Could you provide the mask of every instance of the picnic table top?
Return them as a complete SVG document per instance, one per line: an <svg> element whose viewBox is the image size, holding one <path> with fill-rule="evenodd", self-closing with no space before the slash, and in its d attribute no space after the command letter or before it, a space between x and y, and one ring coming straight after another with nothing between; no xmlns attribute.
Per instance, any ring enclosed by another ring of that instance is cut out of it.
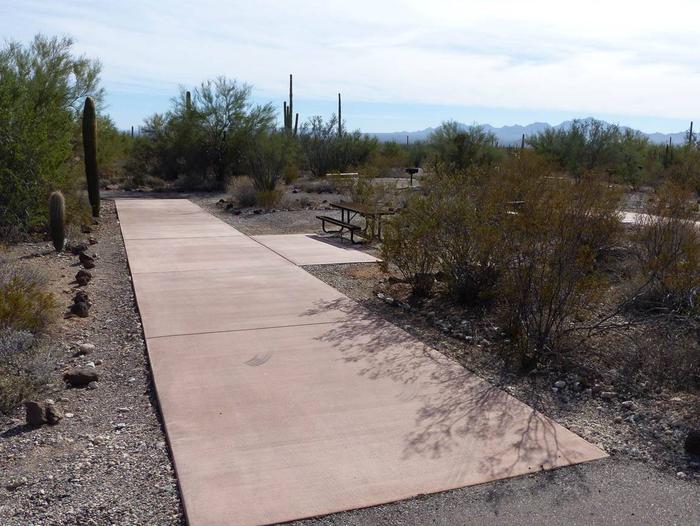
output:
<svg viewBox="0 0 700 526"><path fill-rule="evenodd" d="M338 203L330 203L333 207L346 210L364 215L390 215L395 213L395 210L391 209L378 207L362 203L345 203L342 202Z"/></svg>

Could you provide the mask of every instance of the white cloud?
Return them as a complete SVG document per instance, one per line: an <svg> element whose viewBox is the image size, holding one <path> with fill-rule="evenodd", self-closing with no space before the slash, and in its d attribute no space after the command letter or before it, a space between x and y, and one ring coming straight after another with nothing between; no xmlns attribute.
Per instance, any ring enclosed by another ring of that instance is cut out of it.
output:
<svg viewBox="0 0 700 526"><path fill-rule="evenodd" d="M700 89L700 57L695 27L700 16L700 1L669 0L664 3L626 0L577 2L541 0L462 1L454 0L366 1L199 1L51 1L29 0L19 3L0 0L0 34L25 40L35 32L70 34L77 39L78 49L103 60L105 84L124 90L172 91L177 84L192 85L206 78L221 74L247 81L271 99L284 97L287 74L293 71L297 96L310 99L331 98L340 90L347 100L562 110L689 119L697 115Z"/></svg>

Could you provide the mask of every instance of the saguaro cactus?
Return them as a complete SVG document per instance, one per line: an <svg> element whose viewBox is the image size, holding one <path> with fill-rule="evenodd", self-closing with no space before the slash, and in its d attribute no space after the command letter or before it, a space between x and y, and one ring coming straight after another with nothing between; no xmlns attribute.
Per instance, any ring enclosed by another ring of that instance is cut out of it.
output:
<svg viewBox="0 0 700 526"><path fill-rule="evenodd" d="M186 91L186 108L187 112L190 112L192 109L192 104L191 93L190 91Z"/></svg>
<svg viewBox="0 0 700 526"><path fill-rule="evenodd" d="M289 76L289 102L284 101L283 105L284 125L285 130L290 133L297 134L298 122L299 115L297 113L293 123L293 77L291 73Z"/></svg>
<svg viewBox="0 0 700 526"><path fill-rule="evenodd" d="M59 252L63 250L65 242L65 202L63 194L60 191L56 191L51 194L49 200L49 230L54 248Z"/></svg>
<svg viewBox="0 0 700 526"><path fill-rule="evenodd" d="M94 101L91 97L86 97L83 114L82 129L84 152L85 168L89 200L92 210L93 217L99 217L100 207L99 179L98 172L96 148L96 117Z"/></svg>
<svg viewBox="0 0 700 526"><path fill-rule="evenodd" d="M342 136L342 112L341 95L342 94L338 93L338 137Z"/></svg>

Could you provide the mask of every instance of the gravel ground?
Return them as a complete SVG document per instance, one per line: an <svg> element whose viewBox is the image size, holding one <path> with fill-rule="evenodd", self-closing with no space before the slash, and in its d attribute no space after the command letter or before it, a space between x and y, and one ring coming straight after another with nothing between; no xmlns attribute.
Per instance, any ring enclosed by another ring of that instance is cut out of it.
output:
<svg viewBox="0 0 700 526"><path fill-rule="evenodd" d="M183 523L180 500L152 385L139 316L136 309L122 240L113 203L103 201L103 215L93 233L99 242L88 250L98 255L96 268L91 271L94 278L85 288L92 303L89 318L62 319L52 334L53 380L42 397L54 399L66 414L58 425L32 429L25 426L23 410L0 420L0 524L5 526L114 524L167 525ZM28 259L44 267L54 279L59 303L69 305L74 286L69 284L77 271L77 257L53 252L48 242L14 246L9 255ZM92 361L100 375L97 389L66 389L61 374L69 367L84 366ZM74 357L79 342L96 346L90 355Z"/></svg>

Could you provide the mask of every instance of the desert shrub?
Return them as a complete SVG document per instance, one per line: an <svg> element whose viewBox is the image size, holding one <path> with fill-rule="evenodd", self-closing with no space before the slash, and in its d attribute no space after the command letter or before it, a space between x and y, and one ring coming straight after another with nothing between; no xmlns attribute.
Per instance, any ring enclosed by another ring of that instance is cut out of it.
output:
<svg viewBox="0 0 700 526"><path fill-rule="evenodd" d="M243 207L254 207L257 201L256 196L256 190L252 181L249 177L243 176L238 176L231 180L228 186L228 193L232 195L233 199L237 202L238 206Z"/></svg>
<svg viewBox="0 0 700 526"><path fill-rule="evenodd" d="M556 162L563 169L579 181L587 172L607 176L628 184L635 188L644 182L652 180L660 162L648 139L640 133L595 119L573 120L568 126L557 128L550 128L530 138L528 142L536 152Z"/></svg>
<svg viewBox="0 0 700 526"><path fill-rule="evenodd" d="M80 148L74 139L76 134L76 120L84 97L90 95L99 101L102 95L99 85L100 63L72 54L73 42L67 38L50 38L38 36L27 46L11 41L0 49L0 231L7 233L19 233L43 226L46 220L48 196L53 190L62 190L66 196L69 209L74 205L69 188L81 174L76 156Z"/></svg>
<svg viewBox="0 0 700 526"><path fill-rule="evenodd" d="M493 166L502 158L502 154L495 145L496 139L494 135L478 125L464 129L455 121L446 121L430 135L429 142L434 158L434 164L441 165L451 171L463 171L475 167Z"/></svg>
<svg viewBox="0 0 700 526"><path fill-rule="evenodd" d="M55 318L57 311L57 305L53 294L47 290L47 278L39 269L26 263L22 265L5 261L0 261L0 322L0 328L22 331L37 332L44 330Z"/></svg>
<svg viewBox="0 0 700 526"><path fill-rule="evenodd" d="M271 209L277 206L280 202L282 198L282 193L279 189L275 189L275 190L257 191L255 195L256 204L261 207L267 209Z"/></svg>
<svg viewBox="0 0 700 526"><path fill-rule="evenodd" d="M334 172L343 172L352 167L357 167L366 163L377 146L377 140L361 133L360 131L338 133L338 119L334 114L327 122L320 116L313 116L301 127L299 138L299 146L307 167L315 177L321 177Z"/></svg>
<svg viewBox="0 0 700 526"><path fill-rule="evenodd" d="M522 365L531 365L559 347L563 337L578 319L585 317L587 305L599 294L606 282L600 263L618 235L619 223L616 208L618 197L607 185L594 180L587 180L577 184L569 179L552 177L548 164L535 154L524 152L497 167L475 168L465 171L439 171L430 180L425 195L413 196L387 232L383 253L385 261L395 264L405 278L419 288L424 285L418 278L440 269L445 273L450 292L465 304L491 305L513 345L511 349ZM425 295L429 288L420 290Z"/></svg>
<svg viewBox="0 0 700 526"><path fill-rule="evenodd" d="M288 185L293 183L299 178L300 172L298 165L292 161L286 161L283 171L283 178L284 182Z"/></svg>
<svg viewBox="0 0 700 526"><path fill-rule="evenodd" d="M188 189L219 189L224 187L229 177L243 173L244 169L245 149L256 135L272 128L274 124L274 110L270 104L254 105L251 100L252 89L249 85L219 76L219 78L201 83L192 93L190 105L187 101L186 91L182 88L178 98L173 99L171 110L163 114L155 114L145 120L140 136L135 139L126 168L138 185L143 177L150 175L169 181L177 181Z"/></svg>
<svg viewBox="0 0 700 526"><path fill-rule="evenodd" d="M28 332L9 329L0 329L0 413L6 414L10 412L25 399L29 398L47 383L51 370L51 362L48 358L48 351L44 343Z"/></svg>
<svg viewBox="0 0 700 526"><path fill-rule="evenodd" d="M658 312L698 313L697 295L700 290L700 237L695 223L696 217L692 192L686 187L669 182L658 189L655 199L649 203L646 214L639 216L633 236L636 258L641 286L633 301L634 306Z"/></svg>
<svg viewBox="0 0 700 526"><path fill-rule="evenodd" d="M411 284L413 295L419 299L429 295L433 287L434 281L434 274L438 265L438 257L435 234L438 219L431 209L428 201L419 195L410 200L409 204L388 222L384 230L384 237L382 247L382 256L385 268L389 262L396 267L406 281Z"/></svg>
<svg viewBox="0 0 700 526"><path fill-rule="evenodd" d="M605 287L606 281L599 265L599 259L613 244L619 230L619 220L616 210L618 196L605 185L592 180L576 183L543 177L521 178L518 169L507 174L510 180L506 183L523 202L522 209L504 215L501 244L503 261L498 286L498 310L504 326L514 344L514 348L522 366L530 366L557 349L570 324L585 313L587 306Z"/></svg>

